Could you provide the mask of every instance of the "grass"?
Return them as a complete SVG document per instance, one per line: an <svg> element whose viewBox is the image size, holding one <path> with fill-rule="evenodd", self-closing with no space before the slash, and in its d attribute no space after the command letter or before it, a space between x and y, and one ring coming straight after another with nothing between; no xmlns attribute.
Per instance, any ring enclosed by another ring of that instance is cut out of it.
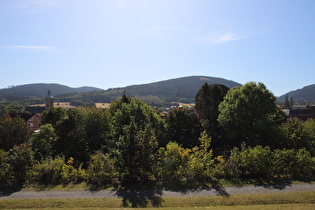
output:
<svg viewBox="0 0 315 210"><path fill-rule="evenodd" d="M163 207L163 209L190 209L195 206L195 209L207 209L207 207L222 209L230 209L231 206L234 209L278 209L283 208L290 209L315 209L315 192L287 192L285 193L259 194L243 195L234 195L227 197L218 196L198 197L165 197L157 198L160 200L146 199L139 198L131 199L108 198L90 199L25 199L16 200L10 199L4 200L0 200L0 208L11 209L32 209L53 208L76 209L85 208L83 209L111 208L134 207Z"/></svg>

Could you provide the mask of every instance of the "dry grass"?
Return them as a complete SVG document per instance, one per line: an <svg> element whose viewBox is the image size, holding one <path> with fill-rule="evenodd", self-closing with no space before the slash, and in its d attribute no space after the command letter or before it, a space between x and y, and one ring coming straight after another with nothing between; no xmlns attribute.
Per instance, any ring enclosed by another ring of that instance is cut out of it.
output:
<svg viewBox="0 0 315 210"><path fill-rule="evenodd" d="M110 108L111 103L95 103L96 108Z"/></svg>
<svg viewBox="0 0 315 210"><path fill-rule="evenodd" d="M164 197L160 198L159 206L165 209L190 209L194 206L194 209L204 209L208 208L223 209L282 209L315 209L315 192L291 192L287 193L262 194L242 195L235 195L227 197L214 196L202 197ZM15 200L11 199L5 200L0 200L0 208L11 209L31 209L54 208L78 209L83 208L93 209L100 208L102 209L107 208L111 208L132 207L132 203L134 207L153 207L150 199L125 199L125 200L117 198L83 199L65 199L27 199Z"/></svg>

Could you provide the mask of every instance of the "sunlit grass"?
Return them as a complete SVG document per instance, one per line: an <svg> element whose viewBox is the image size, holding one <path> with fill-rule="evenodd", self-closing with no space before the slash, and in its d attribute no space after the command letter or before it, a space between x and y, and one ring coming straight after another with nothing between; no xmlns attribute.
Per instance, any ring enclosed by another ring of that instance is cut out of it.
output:
<svg viewBox="0 0 315 210"><path fill-rule="evenodd" d="M0 200L0 208L11 209L31 209L54 208L66 208L73 209L86 208L90 209L103 208L101 209L108 208L136 207L152 207L156 204L156 207L163 207L167 209L190 209L193 207L197 209L205 209L208 207L220 209L231 209L228 207L233 207L233 209L256 209L277 209L281 208L292 209L310 209L315 208L315 192L288 192L284 193L259 194L243 195L234 195L227 197L218 196L196 197L165 197L159 198L159 202L152 203L154 200L137 198L133 199L108 198L88 199L69 199L65 198L61 199L21 199L17 200L13 199L4 200Z"/></svg>

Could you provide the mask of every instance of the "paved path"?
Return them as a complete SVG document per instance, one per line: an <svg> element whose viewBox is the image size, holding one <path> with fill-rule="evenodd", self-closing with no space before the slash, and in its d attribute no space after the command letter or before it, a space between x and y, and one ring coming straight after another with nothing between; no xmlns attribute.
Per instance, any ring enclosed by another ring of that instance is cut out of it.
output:
<svg viewBox="0 0 315 210"><path fill-rule="evenodd" d="M293 185L278 188L268 187L245 186L241 187L229 187L212 189L202 189L198 190L181 192L177 191L170 191L148 190L112 190L90 191L22 191L11 193L0 193L0 199L16 199L55 198L128 198L141 197L145 198L160 197L173 197L196 196L204 196L223 195L246 194L269 193L294 192L292 191L315 191L315 184L291 184Z"/></svg>

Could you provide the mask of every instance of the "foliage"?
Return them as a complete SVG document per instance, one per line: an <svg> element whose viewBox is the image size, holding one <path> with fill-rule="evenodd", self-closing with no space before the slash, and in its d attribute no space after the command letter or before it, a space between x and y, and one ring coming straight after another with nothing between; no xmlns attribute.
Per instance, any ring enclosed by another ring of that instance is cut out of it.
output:
<svg viewBox="0 0 315 210"><path fill-rule="evenodd" d="M171 141L176 142L182 146L183 147L188 148L192 148L199 145L198 138L200 134L201 130L201 125L194 109L185 108L183 107L178 107L180 108L175 108L171 109L167 115L165 120L167 137L168 141Z"/></svg>
<svg viewBox="0 0 315 210"><path fill-rule="evenodd" d="M38 163L34 165L32 170L30 174L29 175L29 181L35 183L33 182L43 185L48 185L67 184L71 182L76 182L81 181L83 180L85 175L84 171L80 166L77 168L74 167L74 159L70 157L66 163L64 157L56 156L58 157L53 158L49 158Z"/></svg>
<svg viewBox="0 0 315 210"><path fill-rule="evenodd" d="M242 176L249 177L247 176L253 177L268 178L271 173L270 172L272 161L271 156L272 158L272 153L270 149L267 147L257 146L253 148L249 147L247 148L243 148L241 152L240 153L234 152L236 153L232 153L230 160L236 162L239 168L239 170Z"/></svg>
<svg viewBox="0 0 315 210"><path fill-rule="evenodd" d="M67 117L67 113L66 109L59 107L53 107L48 110L45 111L41 116L41 124L48 124L48 123L53 125L53 127L56 127L58 124L59 123Z"/></svg>
<svg viewBox="0 0 315 210"><path fill-rule="evenodd" d="M219 111L218 109L219 105L223 100L224 96L228 93L229 88L223 85L216 84L210 85L207 84L209 83L205 83L198 92L195 98L195 108L202 123L204 127L213 139L218 139L221 133L221 130L217 120L219 115Z"/></svg>
<svg viewBox="0 0 315 210"><path fill-rule="evenodd" d="M241 151L238 147L233 149L229 158L225 160L221 158L216 166L215 172L218 177L222 176L231 178L232 177L250 178L261 179L284 178L312 179L315 179L315 158L311 156L309 152L304 149L295 150L291 149L291 150L286 149L280 150L278 149L273 151L268 147L257 146L252 148L243 146Z"/></svg>
<svg viewBox="0 0 315 210"><path fill-rule="evenodd" d="M182 148L176 142L171 142L167 144L166 148L160 148L157 154L158 154L159 161L158 165L160 168L156 171L156 175L159 179L164 180L172 184L177 183L184 183L190 185L206 182L211 180L211 174L213 162L212 158L213 154L212 150L210 150L210 143L211 141L206 132L204 131L199 139L200 141L200 147L195 147L191 149L187 148Z"/></svg>
<svg viewBox="0 0 315 210"><path fill-rule="evenodd" d="M305 148L309 151L314 155L315 155L315 122L313 119L307 120L309 121L303 122L295 119L287 122L283 124L279 127L279 131L281 135L279 137L276 145L278 148L299 149Z"/></svg>
<svg viewBox="0 0 315 210"><path fill-rule="evenodd" d="M153 165L153 155L158 146L158 140L163 138L164 123L157 113L150 107L137 99L129 98L124 95L121 99L113 103L110 108L111 124L111 128L112 136L117 145L116 153L122 174L130 175L131 177L135 176L146 177L150 172Z"/></svg>
<svg viewBox="0 0 315 210"><path fill-rule="evenodd" d="M169 182L178 182L183 180L186 176L186 174L188 170L188 162L190 158L190 156L193 150L188 148L184 148L180 147L177 143L173 142L171 142L167 144L166 148L160 148L159 153L158 151L160 158L160 170L157 175L161 180L166 180Z"/></svg>
<svg viewBox="0 0 315 210"><path fill-rule="evenodd" d="M59 155L63 155L67 160L71 157L80 162L86 163L89 158L88 147L88 143L85 137L86 135L84 126L85 114L84 110L78 109L68 109L67 112L67 118L58 123L55 129L56 133L58 136L55 150Z"/></svg>
<svg viewBox="0 0 315 210"><path fill-rule="evenodd" d="M95 187L102 187L106 186L110 184L118 178L118 172L115 166L116 165L115 160L116 159L111 158L109 154L105 154L99 151L96 152L96 153L91 156L86 173L86 179L87 183Z"/></svg>
<svg viewBox="0 0 315 210"><path fill-rule="evenodd" d="M8 162L8 157L7 152L3 151L5 150L0 150L0 188L5 188L8 184L9 186L9 179L7 178L11 177L10 170L10 166Z"/></svg>
<svg viewBox="0 0 315 210"><path fill-rule="evenodd" d="M10 111L11 110L19 111L24 110L24 106L26 105L20 102L3 101L2 102L0 97L0 116L4 116L5 113Z"/></svg>
<svg viewBox="0 0 315 210"><path fill-rule="evenodd" d="M91 155L95 152L102 149L103 151L108 152L114 147L113 144L114 144L110 139L110 131L109 118L109 114L108 110L92 108L85 110L84 128L85 130L85 137L87 144L87 146L89 151L89 155Z"/></svg>
<svg viewBox="0 0 315 210"><path fill-rule="evenodd" d="M223 101L219 106L220 113L218 119L220 125L224 127L226 134L226 140L228 140L227 144L231 146L239 146L242 141L246 142L247 145L251 146L260 145L264 145L266 140L264 135L271 123L270 119L277 111L274 95L268 90L266 88L264 84L260 83L249 82L241 87L236 87L229 90Z"/></svg>
<svg viewBox="0 0 315 210"><path fill-rule="evenodd" d="M6 114L2 117L0 117L0 149L6 150L7 151L17 145L24 143L29 139L30 135L30 131L27 126L25 121L22 119L18 117L13 117L13 118Z"/></svg>
<svg viewBox="0 0 315 210"><path fill-rule="evenodd" d="M55 133L55 130L51 124L45 124L40 127L40 131L36 133L34 133L30 139L30 142L32 146L32 148L34 152L34 158L37 160L43 160L53 156L55 153L54 149L57 139L57 137Z"/></svg>
<svg viewBox="0 0 315 210"><path fill-rule="evenodd" d="M6 153L7 157L5 158L4 156L4 159L5 167L7 171L6 178L6 182L7 186L16 187L22 186L22 185L25 181L27 177L27 174L33 164L33 153L30 145L25 143L17 146L15 146Z"/></svg>
<svg viewBox="0 0 315 210"><path fill-rule="evenodd" d="M54 185L60 183L64 184L85 180L92 187L101 188L120 181L124 185L126 181L135 180L147 181L151 180L163 182L169 185L183 184L192 187L199 187L203 184L213 183L214 179L223 177L231 179L237 178L260 179L300 179L315 180L315 120L310 120L303 122L295 120L284 122L285 117L281 110L274 103L274 96L260 83L248 83L242 87L233 89L229 91L219 106L219 121L225 129L225 133L213 127L201 132L201 124L194 109L180 108L171 109L165 120L152 108L138 99L127 97L124 93L121 99L112 103L110 109L98 109L90 107L72 109L52 108L43 114L41 130L33 134L29 140L29 144L25 144L29 137L29 132L20 112L10 112L12 116L6 115L0 118L0 186L22 186L28 174L28 183L35 184ZM212 148L217 149L217 144L213 145L214 128L218 134L227 138L225 150L214 158ZM211 109L204 107L205 115L213 114L211 119L215 119L215 104ZM215 100L222 96L219 92L215 92L209 97ZM241 144L242 140L249 146ZM214 102L217 106L220 100Z"/></svg>

